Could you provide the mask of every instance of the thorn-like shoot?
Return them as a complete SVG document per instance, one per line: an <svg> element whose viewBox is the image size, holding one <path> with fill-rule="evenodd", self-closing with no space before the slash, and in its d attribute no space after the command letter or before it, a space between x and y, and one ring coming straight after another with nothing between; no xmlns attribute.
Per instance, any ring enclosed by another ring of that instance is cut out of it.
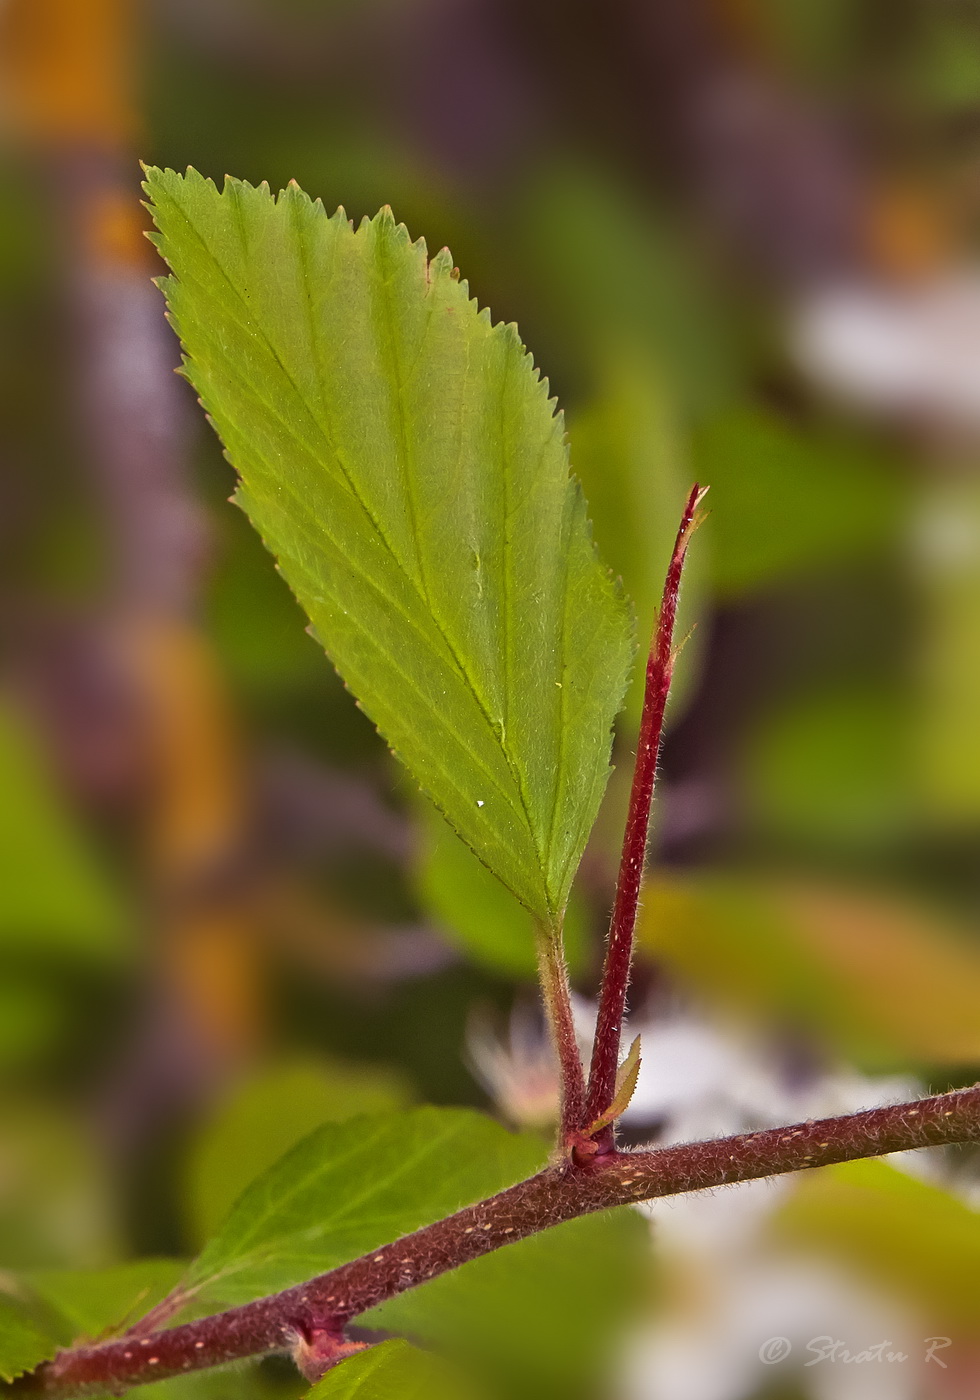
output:
<svg viewBox="0 0 980 1400"><path fill-rule="evenodd" d="M616 894L600 988L598 1013L584 1119L580 1126L591 1137L587 1125L600 1123L596 1137L600 1154L614 1150L613 1129L609 1114L615 1102L621 1035L631 968L637 908L646 855L651 808L666 705L675 659L673 637L681 578L689 540L702 518L698 509L707 489L694 484L687 499L673 549L647 664L643 710Z"/></svg>

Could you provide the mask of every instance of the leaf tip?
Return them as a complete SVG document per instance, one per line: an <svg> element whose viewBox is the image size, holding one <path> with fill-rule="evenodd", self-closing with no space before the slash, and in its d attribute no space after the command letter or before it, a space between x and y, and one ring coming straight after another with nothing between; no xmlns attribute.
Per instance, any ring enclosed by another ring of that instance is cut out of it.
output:
<svg viewBox="0 0 980 1400"><path fill-rule="evenodd" d="M430 273L435 276L446 276L458 281L459 274L458 269L454 268L452 255L448 247L443 246L429 262Z"/></svg>

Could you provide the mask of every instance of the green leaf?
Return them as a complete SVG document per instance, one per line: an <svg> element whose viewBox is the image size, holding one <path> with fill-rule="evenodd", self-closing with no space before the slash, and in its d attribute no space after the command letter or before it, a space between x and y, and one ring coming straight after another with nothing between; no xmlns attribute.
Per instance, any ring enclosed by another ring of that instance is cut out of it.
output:
<svg viewBox="0 0 980 1400"><path fill-rule="evenodd" d="M8 1298L0 1297L0 1380L9 1381L31 1370L54 1355L58 1345L57 1340L42 1332L20 1307Z"/></svg>
<svg viewBox="0 0 980 1400"><path fill-rule="evenodd" d="M417 808L421 828L415 884L421 904L443 935L475 962L505 976L534 981L538 972L536 943L533 917L506 888L501 885L427 802L419 801ZM563 921L563 944L570 973L574 976L586 966L591 950L587 917L573 889Z"/></svg>
<svg viewBox="0 0 980 1400"><path fill-rule="evenodd" d="M628 1108L636 1089L641 1065L641 1038L638 1034L634 1039L626 1056L617 1069L615 1094L609 1108L589 1125L588 1132L592 1136L602 1128L616 1122Z"/></svg>
<svg viewBox="0 0 980 1400"><path fill-rule="evenodd" d="M143 1315L173 1288L187 1268L185 1262L164 1258L150 1258L133 1261L99 1270L49 1270L33 1271L26 1276L32 1291L64 1319L67 1333L64 1339L67 1343L77 1338L98 1339L103 1333L120 1331Z"/></svg>
<svg viewBox="0 0 980 1400"><path fill-rule="evenodd" d="M284 1387L280 1375L269 1376L261 1361L252 1360L171 1377L164 1380L141 1386L133 1393L138 1395L140 1400L291 1400L301 1392L294 1386Z"/></svg>
<svg viewBox="0 0 980 1400"><path fill-rule="evenodd" d="M357 1115L402 1108L410 1098L407 1086L392 1068L295 1058L273 1066L243 1084L218 1109L193 1146L188 1164L186 1197L195 1238L202 1241L214 1234L243 1190L282 1155L324 1122L340 1122Z"/></svg>
<svg viewBox="0 0 980 1400"><path fill-rule="evenodd" d="M307 1400L465 1400L474 1393L455 1372L437 1357L419 1350L402 1340L389 1340L358 1354L327 1372L308 1394Z"/></svg>
<svg viewBox="0 0 980 1400"><path fill-rule="evenodd" d="M637 1212L622 1210L568 1222L467 1264L381 1305L359 1320L361 1325L401 1331L441 1350L479 1377L500 1400L536 1400L543 1395L560 1395L569 1400L584 1400L599 1393L616 1347L648 1287L652 1265L649 1228Z"/></svg>
<svg viewBox="0 0 980 1400"><path fill-rule="evenodd" d="M175 274L164 283L172 318L187 353L186 369L242 478L237 498L267 543L338 669L382 734L467 843L537 917L553 923L560 916L607 779L611 724L623 696L630 660L628 610L594 554L582 492L570 478L562 423L513 326L496 325L472 302L445 249L431 261L386 210L354 231L341 210L330 218L294 184L277 196L230 179L221 193L199 174L149 170L147 183L162 252Z"/></svg>
<svg viewBox="0 0 980 1400"><path fill-rule="evenodd" d="M182 1287L210 1303L234 1304L289 1287L496 1192L541 1168L547 1150L537 1137L512 1135L488 1118L469 1110L423 1109L354 1119L344 1124L326 1124L305 1138L245 1191L222 1228L191 1267Z"/></svg>

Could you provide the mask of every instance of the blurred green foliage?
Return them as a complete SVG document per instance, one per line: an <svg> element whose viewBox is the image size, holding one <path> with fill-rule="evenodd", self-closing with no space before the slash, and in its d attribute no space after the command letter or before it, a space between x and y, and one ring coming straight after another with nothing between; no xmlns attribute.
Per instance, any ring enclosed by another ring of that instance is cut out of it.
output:
<svg viewBox="0 0 980 1400"><path fill-rule="evenodd" d="M747 738L744 772L746 803L751 820L776 840L849 850L875 848L902 838L914 820L908 713L902 697L891 690L860 685L795 696L759 718Z"/></svg>
<svg viewBox="0 0 980 1400"><path fill-rule="evenodd" d="M976 1336L978 1325L978 1264L980 1260L980 1219L977 1212L943 1189L877 1160L836 1165L806 1179L773 1223L776 1237L849 1262L889 1292L918 1303L931 1327L953 1330L958 1342Z"/></svg>
<svg viewBox="0 0 980 1400"><path fill-rule="evenodd" d="M693 464L699 478L711 486L712 534L711 560L715 589L723 599L782 584L805 570L831 571L853 557L863 558L893 546L903 516L905 494L897 466L880 448L818 423L805 432L758 408L742 406L707 422L694 436Z"/></svg>
<svg viewBox="0 0 980 1400"><path fill-rule="evenodd" d="M10 1089L2 1100L4 1172L0 1194L0 1234L5 1268L19 1269L43 1266L74 1268L102 1265L117 1256L122 1246L118 1206L101 1152L80 1112L36 1091L31 1095L24 1086L16 1097Z"/></svg>
<svg viewBox="0 0 980 1400"><path fill-rule="evenodd" d="M5 797L0 809L0 956L23 951L104 962L117 960L125 954L123 899L49 777L36 740L9 704L0 707L0 783Z"/></svg>
<svg viewBox="0 0 980 1400"><path fill-rule="evenodd" d="M533 981L537 974L536 940L533 917L464 844L430 804L417 803L419 851L417 873L417 888L420 902L447 938L477 964L516 980ZM564 947L571 971L577 974L586 965L590 951L586 914L573 890L564 920Z"/></svg>
<svg viewBox="0 0 980 1400"><path fill-rule="evenodd" d="M818 1044L870 1070L894 1069L917 1063L969 1068L980 1061L980 1029L975 1010L980 991L980 956L967 930L936 917L933 911L902 903L875 890L728 874L708 880L652 879L646 886L638 932L642 952L666 963L684 984L732 1016L815 1037Z"/></svg>

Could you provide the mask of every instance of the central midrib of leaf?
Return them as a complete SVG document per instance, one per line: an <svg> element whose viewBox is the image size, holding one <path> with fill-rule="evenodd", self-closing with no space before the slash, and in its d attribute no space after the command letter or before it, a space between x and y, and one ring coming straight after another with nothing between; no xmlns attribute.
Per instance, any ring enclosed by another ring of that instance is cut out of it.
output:
<svg viewBox="0 0 980 1400"><path fill-rule="evenodd" d="M509 583L508 554L510 546L509 497L510 472L508 462L502 461L501 479L504 493L503 532L504 549L501 588L504 600L503 614L504 636L503 656L504 674L501 695L503 714L495 720L487 701L451 639L446 623L430 594L426 576L425 552L420 538L414 488L414 463L404 413L403 390L407 377L402 373L392 321L390 294L391 274L382 276L382 293L379 299L384 310L381 318L385 334L381 337L396 391L393 397L403 483L410 513L418 572L416 583L420 596L429 610L463 681L470 690L493 738L499 743L513 778L517 800L511 807L523 819L543 869L547 868L545 853L541 847L527 801L524 776L507 743L507 707L509 696L511 604ZM500 393L502 428L505 417L506 362ZM425 294L431 319L433 303L431 278L427 276ZM385 540L394 560L409 573L389 543ZM380 254L383 266L387 259L386 249Z"/></svg>
<svg viewBox="0 0 980 1400"><path fill-rule="evenodd" d="M432 601L426 584L414 508L411 476L407 468L409 454L404 427L404 417L398 405L397 414L401 427L402 465L407 497L413 514L417 570L413 571L399 555L357 488L355 478L337 442L308 409L307 416L313 431L337 462L351 495L391 560L428 609L460 678L472 694L490 733L507 760L514 782L514 795L502 787L498 776L485 766L475 750L469 750L474 761L482 768L489 782L496 786L525 825L537 851L541 853L515 764L507 749L504 720L494 720L477 685L460 658ZM322 409L329 422L329 397L323 383L322 354L318 330L311 313L310 336L312 351L320 377ZM302 403L302 395L274 344L260 328L247 320L241 323L243 329L260 335ZM386 602L399 612L424 645L429 645L429 639L411 614L400 608L396 597L386 594ZM360 572L369 586L376 587L375 580L365 575L354 555L346 552L343 539L331 534L332 541L353 570ZM248 305L219 259L211 254L234 298L247 313ZM258 386L250 383L249 388L271 413L280 416L275 406L262 396ZM304 520L309 509L301 497L293 494L294 508ZM204 248L205 241L185 208L181 208L189 226ZM307 305L312 306L308 269L304 255L304 282ZM397 355L391 346L390 361L397 366ZM296 427L280 419L285 429L292 431ZM320 521L318 527L329 531L328 522ZM299 238L296 244L305 250L305 239ZM391 656L392 666L398 667L397 657ZM315 454L314 444L308 443L311 454ZM395 378L400 388L402 381L399 373ZM309 531L311 543L315 540L315 532ZM411 677L402 673L407 683L411 684ZM243 246L248 247L243 231Z"/></svg>

